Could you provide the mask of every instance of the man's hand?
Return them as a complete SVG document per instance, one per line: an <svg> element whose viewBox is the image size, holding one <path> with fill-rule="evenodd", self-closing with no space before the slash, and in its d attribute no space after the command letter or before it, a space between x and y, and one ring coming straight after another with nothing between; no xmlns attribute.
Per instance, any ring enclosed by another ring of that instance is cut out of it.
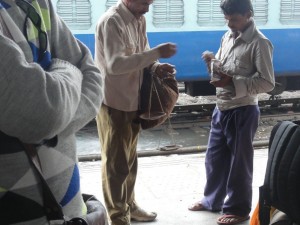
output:
<svg viewBox="0 0 300 225"><path fill-rule="evenodd" d="M224 87L228 85L232 82L232 77L225 74L221 72L218 73L218 74L221 78L220 80L216 81L210 81L210 83L216 87Z"/></svg>
<svg viewBox="0 0 300 225"><path fill-rule="evenodd" d="M205 62L207 66L207 68L210 74L211 70L211 60L214 59L215 59L215 57L213 53L213 52L208 51L204 51L202 54L202 58Z"/></svg>
<svg viewBox="0 0 300 225"><path fill-rule="evenodd" d="M174 76L176 73L175 66L167 63L162 63L158 65L155 71L156 74L161 78L165 78L169 76Z"/></svg>
<svg viewBox="0 0 300 225"><path fill-rule="evenodd" d="M177 48L175 44L171 43L164 43L157 46L157 47L159 51L160 55L160 58L169 58L173 56L177 52Z"/></svg>

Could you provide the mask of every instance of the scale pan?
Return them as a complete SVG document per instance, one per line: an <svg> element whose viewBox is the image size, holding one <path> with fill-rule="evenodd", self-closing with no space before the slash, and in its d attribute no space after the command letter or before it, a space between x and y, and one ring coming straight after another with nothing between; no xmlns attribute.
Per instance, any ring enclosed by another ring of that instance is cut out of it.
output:
<svg viewBox="0 0 300 225"><path fill-rule="evenodd" d="M164 112L147 112L145 113L144 113L139 116L141 119L148 120L156 120L166 115L166 113Z"/></svg>

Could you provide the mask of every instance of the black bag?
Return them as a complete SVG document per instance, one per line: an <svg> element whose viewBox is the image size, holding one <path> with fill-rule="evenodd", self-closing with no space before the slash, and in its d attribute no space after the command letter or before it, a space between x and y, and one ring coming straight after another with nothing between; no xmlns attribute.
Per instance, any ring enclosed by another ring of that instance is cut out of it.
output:
<svg viewBox="0 0 300 225"><path fill-rule="evenodd" d="M177 101L179 94L177 83L174 75L169 75L168 77L161 79L156 75L151 73L148 69L144 69L143 82L141 87L140 96L140 121L142 129L147 129L152 128L161 124L169 117Z"/></svg>
<svg viewBox="0 0 300 225"><path fill-rule="evenodd" d="M300 127L298 122L283 121L275 125L271 132L269 147L269 153L265 177L263 186L260 187L259 194L259 217L261 225L268 225L270 222L270 210L271 206L285 213L293 223L300 223L300 144Z"/></svg>

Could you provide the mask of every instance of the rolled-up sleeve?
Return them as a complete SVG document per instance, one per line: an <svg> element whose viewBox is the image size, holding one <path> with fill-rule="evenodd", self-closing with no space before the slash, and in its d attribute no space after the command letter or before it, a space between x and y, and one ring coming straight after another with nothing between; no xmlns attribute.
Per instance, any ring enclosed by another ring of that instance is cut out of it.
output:
<svg viewBox="0 0 300 225"><path fill-rule="evenodd" d="M239 98L241 97L254 95L271 91L275 85L274 73L273 64L273 47L270 41L266 39L261 38L255 43L253 51L251 51L251 55L249 58L253 59L253 67L255 71L252 75L248 76L240 75L238 74L233 76L233 81L235 88L236 94L235 98Z"/></svg>

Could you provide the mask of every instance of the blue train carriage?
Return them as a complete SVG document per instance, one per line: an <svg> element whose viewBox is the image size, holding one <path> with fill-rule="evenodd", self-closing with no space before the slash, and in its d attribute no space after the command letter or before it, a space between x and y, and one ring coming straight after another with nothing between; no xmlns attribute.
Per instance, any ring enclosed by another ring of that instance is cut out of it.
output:
<svg viewBox="0 0 300 225"><path fill-rule="evenodd" d="M219 6L221 0L154 0L153 4L150 8L150 12L146 14L147 22L147 28L150 45L154 46L163 42L175 42L178 46L178 54L170 59L160 61L166 61L176 65L177 71L177 81L185 83L185 89L187 93L193 96L204 95L211 95L215 93L215 88L207 82L210 79L206 67L201 58L202 52L206 50L217 51L221 37L227 29L224 18ZM253 0L256 23L261 30L272 42L274 46L274 65L276 77L276 88L269 94L276 95L281 93L285 90L299 90L300 84L300 62L298 54L300 50L300 0ZM94 54L94 36L95 28L98 18L111 6L117 2L117 0L53 0L57 11L74 33L78 39L82 40L91 50Z"/></svg>

